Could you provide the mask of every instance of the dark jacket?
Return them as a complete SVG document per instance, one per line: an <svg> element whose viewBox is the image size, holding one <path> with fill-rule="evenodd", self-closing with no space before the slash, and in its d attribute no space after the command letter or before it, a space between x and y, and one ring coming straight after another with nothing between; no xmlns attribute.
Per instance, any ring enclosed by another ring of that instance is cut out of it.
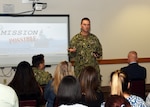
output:
<svg viewBox="0 0 150 107"><path fill-rule="evenodd" d="M126 72L130 81L135 80L142 79L140 80L145 79L146 79L146 68L141 66L137 63L132 63L127 66L122 68L121 67L121 71L122 71Z"/></svg>

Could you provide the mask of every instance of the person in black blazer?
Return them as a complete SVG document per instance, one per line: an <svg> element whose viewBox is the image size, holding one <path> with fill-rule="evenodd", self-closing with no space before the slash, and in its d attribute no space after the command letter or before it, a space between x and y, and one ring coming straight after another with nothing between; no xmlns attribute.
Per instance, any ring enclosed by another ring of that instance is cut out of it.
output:
<svg viewBox="0 0 150 107"><path fill-rule="evenodd" d="M130 81L135 80L143 80L144 79L145 81L146 77L146 68L139 65L137 61L138 61L138 56L136 51L130 51L128 54L128 61L129 65L125 67L121 68L121 72L122 71L126 72L128 76Z"/></svg>
<svg viewBox="0 0 150 107"><path fill-rule="evenodd" d="M145 100L145 86L146 72L146 68L139 65L138 62L138 56L136 51L130 51L128 54L128 61L129 65L125 67L121 68L121 71L125 72L128 76L128 78L130 82L130 89L129 89L131 94L133 94L139 96Z"/></svg>

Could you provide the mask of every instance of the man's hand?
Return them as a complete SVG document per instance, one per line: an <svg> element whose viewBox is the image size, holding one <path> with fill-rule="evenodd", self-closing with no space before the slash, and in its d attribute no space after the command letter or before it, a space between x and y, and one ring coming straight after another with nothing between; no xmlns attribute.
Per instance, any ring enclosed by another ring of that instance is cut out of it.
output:
<svg viewBox="0 0 150 107"><path fill-rule="evenodd" d="M100 56L97 52L93 52L93 54L95 58L99 58Z"/></svg>

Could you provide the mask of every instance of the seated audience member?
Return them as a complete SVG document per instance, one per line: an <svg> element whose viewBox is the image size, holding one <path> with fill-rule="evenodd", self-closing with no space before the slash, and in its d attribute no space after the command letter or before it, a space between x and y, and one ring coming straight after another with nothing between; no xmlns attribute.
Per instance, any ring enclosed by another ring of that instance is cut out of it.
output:
<svg viewBox="0 0 150 107"><path fill-rule="evenodd" d="M79 76L79 81L81 86L82 96L82 102L83 104L88 106L89 107L100 107L101 103L104 101L104 97L102 92L99 90L100 82L98 78L98 73L95 68L91 66L88 66L84 68Z"/></svg>
<svg viewBox="0 0 150 107"><path fill-rule="evenodd" d="M150 107L150 93L148 93L148 96L146 98L146 103L147 107Z"/></svg>
<svg viewBox="0 0 150 107"><path fill-rule="evenodd" d="M105 107L131 107L131 106L127 99L126 100L123 96L117 95L110 95L107 99L105 105Z"/></svg>
<svg viewBox="0 0 150 107"><path fill-rule="evenodd" d="M135 95L130 94L128 88L129 90L130 85L129 78L128 80L128 75L124 72L117 70L113 72L112 72L110 77L111 91L111 95L120 95L125 97L129 102L132 107L146 107L146 104L142 98Z"/></svg>
<svg viewBox="0 0 150 107"><path fill-rule="evenodd" d="M145 81L146 77L146 68L139 65L138 62L138 57L137 52L133 51L130 51L128 54L128 61L129 65L125 67L121 68L121 72L122 71L126 72L130 81L140 79L144 79Z"/></svg>
<svg viewBox="0 0 150 107"><path fill-rule="evenodd" d="M18 96L20 102L20 100L36 100L38 104L36 105L40 105L41 97L42 93L41 89L34 76L34 74L31 66L28 62L24 61L23 61L19 63L17 67L16 72L13 79L12 80L8 85L13 88L16 92Z"/></svg>
<svg viewBox="0 0 150 107"><path fill-rule="evenodd" d="M53 105L56 105L54 103L58 88L58 87L60 83L60 82L64 76L71 75L75 76L74 75L74 71L72 71L72 67L71 63L66 61L63 61L59 63L56 67L54 74L54 78L51 80L49 82L46 86L44 92L44 96L46 101L47 99L47 103L46 107L53 107Z"/></svg>
<svg viewBox="0 0 150 107"><path fill-rule="evenodd" d="M19 107L18 97L17 97L16 93L11 87L1 84L0 85L0 107Z"/></svg>
<svg viewBox="0 0 150 107"><path fill-rule="evenodd" d="M51 81L52 75L48 72L47 72L43 69L45 69L45 64L44 55L42 54L38 54L40 55L36 55L32 57L32 67L35 77L37 81L40 85L44 85L48 83L49 81L50 79Z"/></svg>
<svg viewBox="0 0 150 107"><path fill-rule="evenodd" d="M74 76L65 76L60 83L57 94L58 106L59 107L88 107L79 103L81 98L81 90L79 82Z"/></svg>
<svg viewBox="0 0 150 107"><path fill-rule="evenodd" d="M121 71L123 71L127 74L130 81L130 90L131 94L135 94L135 95L139 96L145 100L145 86L146 72L146 68L139 65L138 62L138 57L137 52L133 51L130 51L128 54L128 61L129 65L125 67L121 68ZM137 88L140 87L142 88Z"/></svg>

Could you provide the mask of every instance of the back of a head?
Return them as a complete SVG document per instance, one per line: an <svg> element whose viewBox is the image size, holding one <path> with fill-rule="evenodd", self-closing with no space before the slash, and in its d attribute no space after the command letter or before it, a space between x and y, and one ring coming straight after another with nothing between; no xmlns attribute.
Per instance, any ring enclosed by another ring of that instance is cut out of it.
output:
<svg viewBox="0 0 150 107"><path fill-rule="evenodd" d="M58 90L57 96L59 104L59 105L64 104L70 105L73 104L78 103L79 99L80 101L81 95L81 90L79 82L74 76L65 76L60 83Z"/></svg>
<svg viewBox="0 0 150 107"><path fill-rule="evenodd" d="M24 61L23 61L19 63L17 67L16 72L13 79L12 80L9 84L9 86L13 87L14 89L21 93L23 93L28 90L28 91L33 90L36 88L37 88L37 83L35 79L33 71L31 66L28 62Z"/></svg>
<svg viewBox="0 0 150 107"><path fill-rule="evenodd" d="M98 90L100 83L99 79L98 78L98 73L95 68L91 66L86 66L88 67L85 67L79 76L79 81L81 86L82 94L83 92L86 96L84 97L88 100L95 100L96 98L96 91Z"/></svg>
<svg viewBox="0 0 150 107"><path fill-rule="evenodd" d="M32 66L35 67L39 67L40 62L41 63L44 63L44 55L42 54L37 54L39 55L34 55L32 58Z"/></svg>
<svg viewBox="0 0 150 107"><path fill-rule="evenodd" d="M18 81L22 81L22 82L30 80L30 78L34 77L34 73L33 73L31 65L27 62L25 61L23 61L18 64L14 78L18 80Z"/></svg>
<svg viewBox="0 0 150 107"><path fill-rule="evenodd" d="M71 63L66 61L64 61L60 62L57 66L54 74L54 78L58 76L61 78L63 78L65 76L70 75L74 75L74 72L72 71L72 67Z"/></svg>
<svg viewBox="0 0 150 107"><path fill-rule="evenodd" d="M54 88L54 92L57 93L57 90L60 82L64 76L70 75L74 76L74 71L72 69L72 64L71 63L66 61L63 61L58 64L54 73L54 79L52 85Z"/></svg>
<svg viewBox="0 0 150 107"><path fill-rule="evenodd" d="M129 89L128 84L129 82L128 77L126 73L119 70L115 70L117 71L112 72L110 76L111 88L111 95L115 95L113 94L119 95L123 95L123 93L128 93L128 87Z"/></svg>
<svg viewBox="0 0 150 107"><path fill-rule="evenodd" d="M138 56L136 51L130 51L128 54L128 63L135 62L139 61L138 60Z"/></svg>
<svg viewBox="0 0 150 107"><path fill-rule="evenodd" d="M0 107L19 107L18 97L17 96L15 90L10 87L6 85L0 84L0 96L1 94L0 99Z"/></svg>
<svg viewBox="0 0 150 107"><path fill-rule="evenodd" d="M131 107L131 106L127 99L126 99L122 96L116 95L112 95L108 97L105 104L105 107Z"/></svg>

